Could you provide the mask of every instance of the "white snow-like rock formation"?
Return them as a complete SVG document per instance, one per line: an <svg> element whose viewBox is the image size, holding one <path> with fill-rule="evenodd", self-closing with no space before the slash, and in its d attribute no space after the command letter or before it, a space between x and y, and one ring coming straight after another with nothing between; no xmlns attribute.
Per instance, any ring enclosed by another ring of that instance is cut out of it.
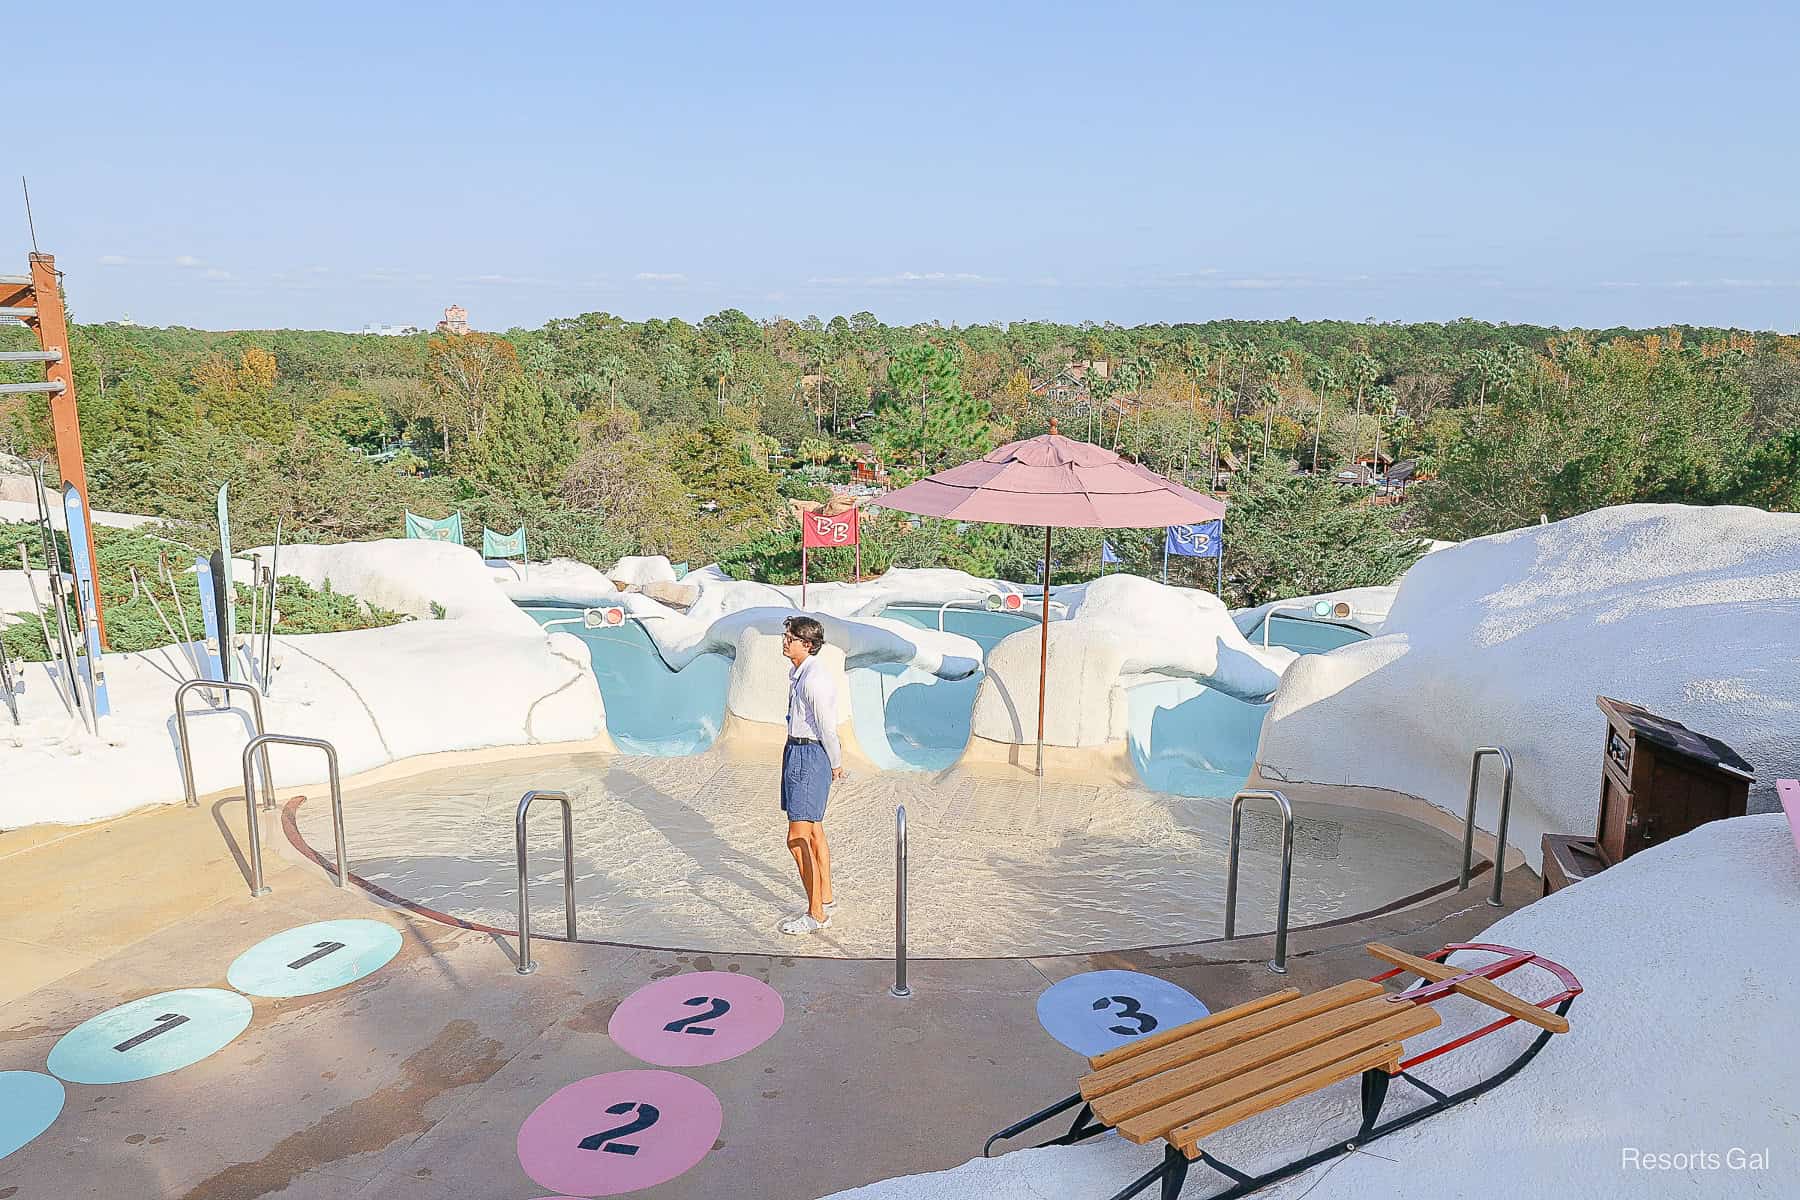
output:
<svg viewBox="0 0 1800 1200"><path fill-rule="evenodd" d="M1729 744L1757 769L1753 808L1771 807L1773 779L1800 775L1800 593L1800 516L1740 507L1629 505L1475 540L1426 556L1406 574L1379 637L1297 662L1286 672L1263 730L1256 762L1263 779L1377 786L1418 796L1460 815L1466 802L1470 756L1477 745L1505 746L1516 762L1510 842L1536 867L1544 832L1588 833L1595 828L1605 722L1594 701L1603 694L1643 706ZM1498 820L1498 783L1485 786L1477 824L1492 833Z"/></svg>
<svg viewBox="0 0 1800 1200"><path fill-rule="evenodd" d="M1369 1148L1280 1182L1257 1195L1274 1200L1476 1200L1491 1196L1578 1195L1588 1200L1790 1197L1799 1193L1800 1061L1792 1052L1793 1011L1800 994L1800 959L1769 940L1800 925L1800 863L1781 815L1760 815L1709 824L1505 917L1475 940L1532 950L1571 969L1586 989L1570 1011L1571 1033L1556 1036L1519 1074L1484 1095L1381 1139ZM828 1200L1031 1200L1110 1196L1160 1160L1162 1143L1138 1147L1110 1134L1083 1146L1021 1151L932 1174L893 1179L839 1193ZM1243 1171L1265 1171L1348 1137L1357 1129L1359 1082L1353 1079L1246 1121L1207 1140L1206 1150ZM1416 1069L1432 1085L1450 1092L1491 1076L1518 1054L1537 1031L1517 1024ZM1409 1054L1442 1044L1493 1019L1493 1010L1459 996L1436 1002L1443 1026L1406 1044ZM1720 1168L1646 1170L1625 1165L1627 1149L1648 1153L1716 1152ZM1507 976L1502 986L1534 1000L1558 989L1549 973L1527 967ZM1223 1189L1225 1178L1196 1163L1183 1194L1201 1197ZM1731 1148L1774 1155L1764 1170L1729 1169L1722 1161ZM1388 1119L1415 1108L1424 1097L1396 1082L1383 1113ZM1451 963L1471 966L1494 960L1491 955L1458 954ZM1025 1114L994 1114L995 1125Z"/></svg>
<svg viewBox="0 0 1800 1200"><path fill-rule="evenodd" d="M282 547L279 571L419 618L395 626L325 634L276 636L272 692L264 702L266 729L333 741L345 776L421 754L547 743L606 744L603 706L587 648L577 637L546 633L498 590L473 550L425 540L389 540L371 543ZM97 820L152 803L180 802L183 794L173 698L177 682L194 674L181 646L108 655L104 658L113 713L94 737L61 704L47 663L25 664L20 727L0 726L0 828ZM188 696L195 782L200 794L241 786L240 754L252 731L249 700L234 692L228 708L210 709L199 694ZM323 758L315 752L279 746L270 748L272 773L279 788L310 786L324 782ZM246 678L249 666L241 653L233 678ZM433 602L444 610L444 620L430 616Z"/></svg>
<svg viewBox="0 0 1800 1200"><path fill-rule="evenodd" d="M277 567L281 576L296 576L317 589L329 583L334 590L349 593L366 602L423 619L434 619L434 604L441 608L443 617L502 632L535 635L540 627L495 586L492 574L475 550L458 544L425 539L386 539L338 544L282 546ZM268 546L256 551L266 563L273 553Z"/></svg>
<svg viewBox="0 0 1800 1200"><path fill-rule="evenodd" d="M1275 692L1282 674L1298 655L1286 648L1251 645L1218 596L1119 573L1051 592L1054 599L1067 604L1067 619L1050 621L1045 744L1063 747L1096 747L1125 738L1127 708L1120 679L1148 674L1192 679L1240 700L1261 702ZM1035 743L1042 633L1031 628L1011 635L994 647L974 704L972 735L1001 744Z"/></svg>

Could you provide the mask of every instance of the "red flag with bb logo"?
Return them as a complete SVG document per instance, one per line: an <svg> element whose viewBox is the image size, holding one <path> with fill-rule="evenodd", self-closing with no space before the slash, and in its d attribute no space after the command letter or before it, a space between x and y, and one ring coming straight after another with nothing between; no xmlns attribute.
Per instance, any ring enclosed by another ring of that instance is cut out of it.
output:
<svg viewBox="0 0 1800 1200"><path fill-rule="evenodd" d="M809 512L802 515L803 546L809 548L830 548L856 545L859 541L859 510L853 508L842 513L829 516L819 512Z"/></svg>

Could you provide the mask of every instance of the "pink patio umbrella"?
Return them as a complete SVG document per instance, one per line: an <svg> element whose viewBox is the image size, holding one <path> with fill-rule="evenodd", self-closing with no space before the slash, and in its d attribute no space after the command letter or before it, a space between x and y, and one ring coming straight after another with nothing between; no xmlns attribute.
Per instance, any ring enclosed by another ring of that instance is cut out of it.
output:
<svg viewBox="0 0 1800 1200"><path fill-rule="evenodd" d="M1225 503L1169 480L1102 447L1060 436L1053 418L1048 434L1003 445L981 458L934 474L879 498L878 507L959 521L1044 526L1043 595L1040 637L1040 674L1036 772L1042 776L1047 668L1049 584L1053 528L1149 528L1191 524L1223 518Z"/></svg>

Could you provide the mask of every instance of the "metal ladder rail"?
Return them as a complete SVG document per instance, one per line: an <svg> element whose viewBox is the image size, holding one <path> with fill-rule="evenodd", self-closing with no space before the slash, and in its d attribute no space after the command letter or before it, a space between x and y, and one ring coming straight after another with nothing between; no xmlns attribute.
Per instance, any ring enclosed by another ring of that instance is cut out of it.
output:
<svg viewBox="0 0 1800 1200"><path fill-rule="evenodd" d="M572 802L567 792L559 790L534 790L523 793L516 810L515 825L518 884L519 945L517 971L520 976L532 974L538 966L530 957L530 913L528 884L527 817L532 803L539 798L557 800L562 806L565 883L565 904L567 939L571 942L577 941L577 930L572 829Z"/></svg>
<svg viewBox="0 0 1800 1200"><path fill-rule="evenodd" d="M1272 606L1265 612L1262 623L1262 642L1263 648L1270 648L1270 631L1273 617L1279 612L1296 612L1309 615L1313 613L1313 605L1284 605L1278 604Z"/></svg>
<svg viewBox="0 0 1800 1200"><path fill-rule="evenodd" d="M266 748L270 743L322 749L326 754L332 805L336 872L335 885L340 888L345 886L347 875L345 838L340 777L337 753L333 744L327 740L279 733L257 735L247 744L242 755L243 778L247 812L251 873L251 895L256 898L270 893L263 881L260 835L255 804L255 786L252 755L262 753L269 794L266 807L274 808L274 784L267 776Z"/></svg>
<svg viewBox="0 0 1800 1200"><path fill-rule="evenodd" d="M183 682L176 690L174 700L186 806L192 809L199 806L193 771L188 716L184 701L187 694L196 689L244 692L251 697L255 737L264 737L266 730L260 692L253 686L241 681L217 681L200 678ZM273 808L272 781L267 753L265 748L261 755L263 777L272 790L268 805Z"/></svg>
<svg viewBox="0 0 1800 1200"><path fill-rule="evenodd" d="M1497 746L1477 747L1472 757L1469 789L1465 819L1465 832L1458 886L1459 891L1468 889L1470 882L1479 784L1483 759L1491 756L1500 758L1503 772L1500 811L1493 866L1494 876L1491 894L1487 902L1492 907L1503 907L1502 894L1504 878L1504 863L1514 771L1513 758L1507 749Z"/></svg>
<svg viewBox="0 0 1800 1200"><path fill-rule="evenodd" d="M35 362L51 364L62 362L62 352L56 349L33 351L0 351L0 362Z"/></svg>
<svg viewBox="0 0 1800 1200"><path fill-rule="evenodd" d="M1275 955L1269 966L1271 973L1286 974L1286 954L1291 888L1294 824L1292 806L1283 793L1273 790L1248 790L1237 792L1232 801L1229 843L1224 936L1228 941L1235 936L1235 917L1241 843L1240 829L1242 806L1246 800L1269 800L1279 805L1283 820L1282 861L1275 936Z"/></svg>
<svg viewBox="0 0 1800 1200"><path fill-rule="evenodd" d="M60 394L64 389L64 384L60 381L44 382L5 383L0 385L0 395L33 394Z"/></svg>

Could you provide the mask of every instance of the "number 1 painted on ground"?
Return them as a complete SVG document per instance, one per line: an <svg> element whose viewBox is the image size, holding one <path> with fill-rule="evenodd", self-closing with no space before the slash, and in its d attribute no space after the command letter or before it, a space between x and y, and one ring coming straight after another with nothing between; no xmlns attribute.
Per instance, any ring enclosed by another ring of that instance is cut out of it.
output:
<svg viewBox="0 0 1800 1200"><path fill-rule="evenodd" d="M147 1030L114 1046L115 1051L126 1052L189 1021L187 1016L174 1013L160 1014L156 1019L158 1023Z"/></svg>

